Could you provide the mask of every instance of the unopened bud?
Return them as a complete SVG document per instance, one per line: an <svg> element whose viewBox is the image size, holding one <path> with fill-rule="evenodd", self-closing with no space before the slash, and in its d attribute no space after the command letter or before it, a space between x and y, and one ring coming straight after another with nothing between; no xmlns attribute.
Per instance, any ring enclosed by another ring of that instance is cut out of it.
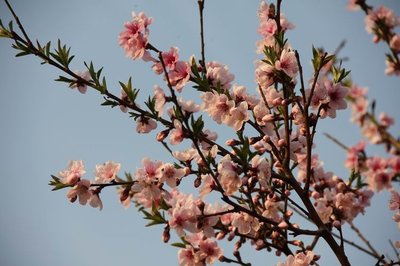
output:
<svg viewBox="0 0 400 266"><path fill-rule="evenodd" d="M239 241L235 243L234 248L234 252L238 252L242 245L240 241Z"/></svg>
<svg viewBox="0 0 400 266"><path fill-rule="evenodd" d="M339 220L335 220L333 223L333 226L338 229L341 227L341 222Z"/></svg>
<svg viewBox="0 0 400 266"><path fill-rule="evenodd" d="M284 147L282 146L286 145L286 141L283 139L279 139L278 144L277 142L278 147Z"/></svg>
<svg viewBox="0 0 400 266"><path fill-rule="evenodd" d="M261 140L261 137L251 137L249 140L249 144L252 145L256 143Z"/></svg>
<svg viewBox="0 0 400 266"><path fill-rule="evenodd" d="M164 243L167 243L170 239L170 229L168 224L164 229L162 236L162 239Z"/></svg>
<svg viewBox="0 0 400 266"><path fill-rule="evenodd" d="M230 139L228 140L224 143L228 146L235 146L239 144L239 141L238 141L234 139Z"/></svg>
<svg viewBox="0 0 400 266"><path fill-rule="evenodd" d="M314 191L311 193L311 197L315 199L321 198L320 197L320 193L316 191Z"/></svg>
<svg viewBox="0 0 400 266"><path fill-rule="evenodd" d="M226 235L226 233L225 233L223 231L219 232L216 236L217 241L218 240L222 240Z"/></svg>
<svg viewBox="0 0 400 266"><path fill-rule="evenodd" d="M194 181L194 187L197 188L201 185L201 178L199 175Z"/></svg>
<svg viewBox="0 0 400 266"><path fill-rule="evenodd" d="M157 134L156 139L159 142L163 141L168 135L169 133L169 129L162 131Z"/></svg>
<svg viewBox="0 0 400 266"><path fill-rule="evenodd" d="M280 255L281 257L281 251L277 250L275 253L275 255L279 257Z"/></svg>
<svg viewBox="0 0 400 266"><path fill-rule="evenodd" d="M121 192L120 197L120 202L124 202L129 196L130 188L126 188Z"/></svg>
<svg viewBox="0 0 400 266"><path fill-rule="evenodd" d="M268 17L272 19L276 18L275 17L275 5L271 3L269 6L268 13Z"/></svg>
<svg viewBox="0 0 400 266"><path fill-rule="evenodd" d="M337 184L337 187L338 191L343 192L346 188L346 184L342 182L341 182Z"/></svg>
<svg viewBox="0 0 400 266"><path fill-rule="evenodd" d="M228 241L232 241L234 238L235 237L235 233L234 232L230 232L227 239Z"/></svg>
<svg viewBox="0 0 400 266"><path fill-rule="evenodd" d="M292 243L294 244L292 245L299 246L300 247L304 245L302 241L298 240L294 240Z"/></svg>
<svg viewBox="0 0 400 266"><path fill-rule="evenodd" d="M70 198L70 202L73 203L77 200L77 196L73 196L75 197Z"/></svg>
<svg viewBox="0 0 400 266"><path fill-rule="evenodd" d="M266 134L263 138L263 142L264 141L268 143L270 142L270 137L267 135Z"/></svg>
<svg viewBox="0 0 400 266"><path fill-rule="evenodd" d="M282 221L282 222L278 224L278 227L282 229L287 229L288 228L288 224L284 221Z"/></svg>
<svg viewBox="0 0 400 266"><path fill-rule="evenodd" d="M195 202L196 206L198 207L201 212L203 212L205 207L205 203L200 199L197 199Z"/></svg>

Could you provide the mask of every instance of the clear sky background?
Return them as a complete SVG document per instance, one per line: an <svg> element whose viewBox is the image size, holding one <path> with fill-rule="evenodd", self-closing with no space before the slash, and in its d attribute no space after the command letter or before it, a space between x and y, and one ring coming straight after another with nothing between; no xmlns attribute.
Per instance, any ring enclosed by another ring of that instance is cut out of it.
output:
<svg viewBox="0 0 400 266"><path fill-rule="evenodd" d="M61 73L49 66L41 66L39 59L32 56L16 59L9 40L0 39L0 181L0 265L6 266L135 265L177 265L177 249L161 242L162 227L144 228L146 222L134 208L126 210L120 205L114 188L102 191L104 211L69 203L65 195L67 191L51 192L47 184L51 175L65 168L69 159L83 159L86 165L87 178L91 178L96 164L111 160L122 163L122 171L134 172L144 156L167 161L169 156L154 140L154 135L141 136L135 133L135 123L117 109L101 108L102 97L92 90L83 95L65 85L53 81ZM200 58L197 0L129 0L112 1L98 0L72 1L51 0L22 1L15 0L11 2L31 37L44 42L50 40L55 44L58 38L72 47L72 51L76 56L71 69L84 70L83 62L93 60L95 66L103 66L109 87L119 95L118 81L126 81L132 76L135 87L140 88L144 99L151 93L155 84L165 84L153 75L149 63L129 61L118 44L117 39L124 22L131 19L131 10L142 11L155 19L150 27L151 43L160 49L167 50L171 46L179 46L181 59L186 59L193 54ZM311 45L322 46L332 52L343 39L348 41L341 54L351 59L343 65L351 70L354 83L370 88L370 99L377 99L377 111L385 111L399 119L400 79L384 76L386 45L373 45L371 35L365 32L362 12L353 13L345 10L347 1L309 0L283 0L283 11L296 28L288 33L289 41L300 53L307 77L311 75ZM257 13L259 1L207 0L205 12L206 58L227 64L236 77L235 83L246 86L251 93L255 91L254 77L255 43L260 38L256 31L258 24ZM382 192L373 201L374 207L369 208L365 217L359 217L354 221L376 245L377 249L394 256L387 239L400 240L400 234L391 218L393 214L388 209L389 192ZM349 111L339 112L338 119L322 121L319 133L328 132L348 145L354 145L360 137L358 127L349 123ZM325 162L325 169L344 177L348 174L343 165L345 154L341 149L322 136L317 139L317 148ZM271 254L256 252L249 248L243 255L244 259L252 261L254 265L274 265L278 260ZM348 254L353 265L372 265L376 262L349 247ZM318 251L324 257L320 265L337 265L336 259L323 245ZM377 1L367 1L374 5L385 4L400 14L400 3L395 0ZM11 19L5 4L0 2L0 17L6 24ZM220 141L226 140L233 130L220 131ZM380 153L381 149L369 149L370 154ZM396 136L400 132L398 124L392 131ZM186 97L199 98L193 93L187 93Z"/></svg>

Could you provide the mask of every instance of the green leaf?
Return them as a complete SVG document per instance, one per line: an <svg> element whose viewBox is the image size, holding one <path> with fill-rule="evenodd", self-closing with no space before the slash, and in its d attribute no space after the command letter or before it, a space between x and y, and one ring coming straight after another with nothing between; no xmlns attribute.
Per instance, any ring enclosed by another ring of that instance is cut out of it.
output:
<svg viewBox="0 0 400 266"><path fill-rule="evenodd" d="M71 187L71 185L65 184L61 182L59 178L53 175L51 175L51 176L53 180L50 180L49 184L50 186L54 186L55 187L51 190L54 191L68 187Z"/></svg>
<svg viewBox="0 0 400 266"><path fill-rule="evenodd" d="M176 242L178 243L172 243L171 246L172 246L180 248L184 248L187 246L183 243Z"/></svg>
<svg viewBox="0 0 400 266"><path fill-rule="evenodd" d="M74 81L73 79L69 79L69 78L62 76L58 76L60 77L54 80L56 81L70 83L74 82Z"/></svg>

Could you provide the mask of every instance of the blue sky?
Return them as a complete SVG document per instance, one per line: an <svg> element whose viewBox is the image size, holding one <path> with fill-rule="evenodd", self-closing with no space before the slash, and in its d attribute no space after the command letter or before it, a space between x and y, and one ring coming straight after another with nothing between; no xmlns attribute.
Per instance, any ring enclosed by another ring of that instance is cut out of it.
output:
<svg viewBox="0 0 400 266"><path fill-rule="evenodd" d="M113 189L102 192L104 211L69 203L65 196L66 191L52 192L47 184L51 175L65 168L69 159L81 159L85 161L88 179L92 174L96 164L111 160L122 162L122 171L135 171L143 157L147 156L155 159L168 160L168 154L153 140L155 135L137 136L133 121L118 110L99 106L103 98L91 90L84 96L62 84L52 81L62 73L48 66L41 66L39 59L32 56L16 59L8 40L0 39L0 121L1 175L0 201L0 266L45 265L177 265L176 249L161 242L162 227L144 228L145 221L135 209L123 210ZM32 38L56 43L58 37L69 45L76 56L71 69L84 69L83 61L93 61L96 66L103 66L109 86L119 95L118 81L125 81L132 75L134 87L140 88L144 99L151 93L154 85L164 83L152 74L149 64L129 60L118 45L117 37L125 22L131 19L131 11L144 11L155 20L150 27L152 43L160 49L179 46L181 59L185 59L194 54L199 58L199 46L197 0L172 0L166 1L144 0L122 0L117 3L103 0L69 1L36 0L32 1L10 1ZM370 89L370 98L377 100L377 109L399 117L398 101L400 95L399 78L383 76L386 45L372 43L372 37L365 32L362 12L353 13L345 11L346 1L310 0L299 1L283 0L283 11L288 19L296 25L296 29L288 33L289 41L300 53L306 76L311 74L311 45L322 46L332 52L344 38L348 42L341 54L351 59L343 65L352 70L353 81ZM235 83L246 86L251 93L255 88L254 77L255 43L259 38L256 31L258 21L256 15L259 1L221 1L206 1L205 18L206 58L227 64L236 77ZM387 209L388 193L380 193L373 202L376 206L369 209L366 215L355 220L371 240L376 240L378 249L392 253L387 242L388 237L400 239L400 235L391 219L392 214ZM348 145L354 145L360 137L357 127L349 123L349 112L340 112L337 120L324 120L318 132L329 132ZM345 155L341 149L323 137L318 137L317 146L326 168L344 177L347 173L343 166ZM253 261L253 265L273 265L277 260L271 254L257 253L248 248L242 256ZM358 265L372 265L374 261L349 248L351 262ZM400 3L394 0L370 1L375 5L382 3L400 13ZM323 265L338 265L330 252L323 252ZM5 23L11 19L4 4L0 2L0 17ZM187 86L185 96L197 99ZM378 153L382 149L370 149L371 154ZM400 132L398 124L392 132ZM231 130L221 134L233 134ZM226 137L220 135L221 142Z"/></svg>

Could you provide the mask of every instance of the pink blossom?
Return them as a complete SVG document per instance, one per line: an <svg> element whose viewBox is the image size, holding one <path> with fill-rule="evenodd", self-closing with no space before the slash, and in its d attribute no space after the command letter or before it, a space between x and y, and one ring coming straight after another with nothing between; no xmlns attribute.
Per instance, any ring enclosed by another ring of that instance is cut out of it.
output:
<svg viewBox="0 0 400 266"><path fill-rule="evenodd" d="M259 230L260 226L258 219L246 213L241 212L239 213L234 213L232 216L232 226L238 229L239 234L249 235L247 234L253 235Z"/></svg>
<svg viewBox="0 0 400 266"><path fill-rule="evenodd" d="M274 70L275 70L274 66L271 65L261 61L259 61L256 65L255 75L256 77L256 81L261 88L265 89L272 85L274 82L275 75Z"/></svg>
<svg viewBox="0 0 400 266"><path fill-rule="evenodd" d="M148 17L142 12L137 15L132 12L133 20L124 24L125 29L120 33L119 38L119 43L124 49L127 56L133 59L150 58L149 52L145 50L148 42L148 37L149 31L147 26L151 24L152 19Z"/></svg>
<svg viewBox="0 0 400 266"><path fill-rule="evenodd" d="M368 91L368 88L361 87L357 85L353 85L350 89L349 92L349 96L353 98L354 99L361 98L359 97L365 98Z"/></svg>
<svg viewBox="0 0 400 266"><path fill-rule="evenodd" d="M283 203L282 201L278 201L278 199L274 197L268 197L264 204L265 209L263 213L262 214L263 216L278 222L281 220L281 213L283 209Z"/></svg>
<svg viewBox="0 0 400 266"><path fill-rule="evenodd" d="M136 177L139 181L143 181L150 184L151 183L157 181L157 179L161 177L161 171L163 163L160 161L152 161L148 158L146 157L142 159L142 164L144 167L137 170L135 174Z"/></svg>
<svg viewBox="0 0 400 266"><path fill-rule="evenodd" d="M79 92L83 94L86 93L87 89L87 85L79 80L76 80L69 85L70 88L73 89L77 88ZM90 71L76 71L75 74L85 81L89 81L91 80L91 76L89 72Z"/></svg>
<svg viewBox="0 0 400 266"><path fill-rule="evenodd" d="M394 62L388 59L386 59L386 65L385 74L388 75L393 75L400 76L400 66Z"/></svg>
<svg viewBox="0 0 400 266"><path fill-rule="evenodd" d="M230 112L231 109L235 106L235 102L233 100L229 100L229 98L224 94L219 94L211 92L206 92L201 95L202 101L203 99L202 109L208 113L213 119L215 121L219 124L224 123L229 120Z"/></svg>
<svg viewBox="0 0 400 266"><path fill-rule="evenodd" d="M368 110L369 103L368 102L366 98L362 97L358 98L356 98L355 101L351 103L352 110L351 121L356 123L359 125L361 125L363 119Z"/></svg>
<svg viewBox="0 0 400 266"><path fill-rule="evenodd" d="M143 117L141 117L137 119L137 124L136 131L141 134L145 134L148 133L157 128L157 123L152 119L147 118Z"/></svg>
<svg viewBox="0 0 400 266"><path fill-rule="evenodd" d="M333 208L330 206L325 198L320 198L318 199L317 199L315 204L315 208L320 218L323 223L328 223L333 212Z"/></svg>
<svg viewBox="0 0 400 266"><path fill-rule="evenodd" d="M218 165L218 170L220 182L223 188L226 195L232 195L238 190L242 183L236 171L236 166L232 161L230 155L228 154L223 157Z"/></svg>
<svg viewBox="0 0 400 266"><path fill-rule="evenodd" d="M258 11L258 14L257 14L260 20L261 21L270 19L269 18L269 7L266 1L262 0L264 1L261 1Z"/></svg>
<svg viewBox="0 0 400 266"><path fill-rule="evenodd" d="M250 119L248 113L248 106L247 102L243 101L238 105L237 106L230 109L229 116L226 120L225 123L229 126L238 131L242 128L244 123Z"/></svg>
<svg viewBox="0 0 400 266"><path fill-rule="evenodd" d="M262 88L262 90L264 93L265 98L269 108L273 108L274 107L279 106L282 104L283 96L283 92L281 91L278 92L276 88L272 86L267 88Z"/></svg>
<svg viewBox="0 0 400 266"><path fill-rule="evenodd" d="M277 31L277 25L275 20L273 19L262 19L257 32L265 38L273 37Z"/></svg>
<svg viewBox="0 0 400 266"><path fill-rule="evenodd" d="M68 168L65 170L59 172L59 176L61 177L60 181L65 184L73 186L77 184L81 177L81 176L85 174L86 172L84 169L84 165L82 160L71 160L70 162L69 160Z"/></svg>
<svg viewBox="0 0 400 266"><path fill-rule="evenodd" d="M400 174L400 156L396 156L391 158L388 160L388 165L391 167L394 174Z"/></svg>
<svg viewBox="0 0 400 266"><path fill-rule="evenodd" d="M219 86L223 89L225 90L229 90L231 86L231 83L234 79L234 75L230 73L228 67L219 63L215 61L211 61L207 63L206 70L206 75L212 86L216 88Z"/></svg>
<svg viewBox="0 0 400 266"><path fill-rule="evenodd" d="M86 204L90 199L92 195L90 191L89 192L90 185L90 181L85 179L81 179L80 181L76 183L76 185L67 192L67 197L71 202L75 202L77 198L79 199L79 203L82 205L86 205Z"/></svg>
<svg viewBox="0 0 400 266"><path fill-rule="evenodd" d="M209 194L215 187L215 184L213 178L210 174L205 174L207 175L201 175L202 185L199 190L199 194L200 198L202 198Z"/></svg>
<svg viewBox="0 0 400 266"><path fill-rule="evenodd" d="M400 209L400 194L396 191L393 189L390 190L391 194L391 197L389 202L389 206L390 210L396 211Z"/></svg>
<svg viewBox="0 0 400 266"><path fill-rule="evenodd" d="M286 74L293 79L296 77L298 70L298 64L295 55L296 54L292 51L287 50L289 49L284 49L281 54L280 59L275 62L275 68L282 71Z"/></svg>
<svg viewBox="0 0 400 266"><path fill-rule="evenodd" d="M170 200L167 200L167 203L172 206L168 211L171 217L169 221L169 226L176 231L179 236L184 236L186 231L193 233L195 233L199 231L197 227L197 216L200 215L200 211L197 207L193 199L192 195L188 195L178 192L176 189L172 194Z"/></svg>
<svg viewBox="0 0 400 266"><path fill-rule="evenodd" d="M379 115L379 119L380 125L386 128L389 127L394 124L394 119L387 114L387 113L384 112Z"/></svg>
<svg viewBox="0 0 400 266"><path fill-rule="evenodd" d="M347 9L351 11L355 11L361 8L359 6L357 3L358 0L349 0L347 5Z"/></svg>
<svg viewBox="0 0 400 266"><path fill-rule="evenodd" d="M314 258L314 253L311 251L307 250L306 253L300 252L295 255L296 256L291 255L287 256L285 263L278 263L277 266L306 266L310 265Z"/></svg>
<svg viewBox="0 0 400 266"><path fill-rule="evenodd" d="M345 98L348 93L348 88L343 86L339 83L334 83L331 81L326 80L328 81L325 81L325 86L326 86L329 99L328 105L328 109L321 112L321 116L324 117L327 115L332 118L336 118L336 110L342 110L347 108L347 104L345 100Z"/></svg>
<svg viewBox="0 0 400 266"><path fill-rule="evenodd" d="M172 188L176 187L177 181L179 181L185 174L185 169L180 168L180 169L175 168L174 164L166 163L157 169L157 171L161 171L161 176L159 180L160 183L166 182L168 186Z"/></svg>
<svg viewBox="0 0 400 266"><path fill-rule="evenodd" d="M136 182L132 187L132 191L134 194L133 199L139 204L146 208L151 208L154 206L158 207L161 200L162 194L162 193L158 186L154 184L150 184L142 182Z"/></svg>
<svg viewBox="0 0 400 266"><path fill-rule="evenodd" d="M129 99L127 94L126 93L123 89L122 87L120 90L120 98L121 100L126 102L131 103ZM121 111L125 113L128 111L128 107L126 105L120 104L119 106Z"/></svg>
<svg viewBox="0 0 400 266"><path fill-rule="evenodd" d="M365 19L366 29L369 33L374 33L374 30L378 27L376 23L384 23L387 27L391 28L396 26L399 24L399 20L396 15L393 11L384 6L380 6L380 7L374 10L369 12Z"/></svg>
<svg viewBox="0 0 400 266"><path fill-rule="evenodd" d="M382 139L378 130L378 128L376 125L376 124L369 120L364 120L362 124L361 132L363 136L365 136L371 143L376 144L381 142L382 140Z"/></svg>
<svg viewBox="0 0 400 266"><path fill-rule="evenodd" d="M193 148L190 148L190 149L183 151L175 151L173 152L173 156L178 160L185 162L188 162L192 160L196 157L198 156L198 155L197 151Z"/></svg>
<svg viewBox="0 0 400 266"><path fill-rule="evenodd" d="M176 47L171 47L169 51L167 52L162 52L162 58L166 68L168 69L166 70L174 70L175 68L175 66L179 59L179 55L178 52L180 50ZM163 71L162 63L160 62L156 62L153 66L153 70L154 70L156 74L161 74Z"/></svg>
<svg viewBox="0 0 400 266"><path fill-rule="evenodd" d="M184 100L181 96L178 100L179 105L180 105L182 110L187 113L194 113L199 111L200 109L200 105L196 104L193 100Z"/></svg>
<svg viewBox="0 0 400 266"><path fill-rule="evenodd" d="M236 103L243 101L246 101L249 107L249 109L253 109L260 101L257 97L252 95L248 95L246 91L246 87L244 86L239 86L235 84L233 86L233 97Z"/></svg>
<svg viewBox="0 0 400 266"><path fill-rule="evenodd" d="M133 195L132 195L131 191L131 187L128 188L122 187L118 189L118 192L121 204L123 205L125 209L128 209L130 206L132 200L131 200Z"/></svg>
<svg viewBox="0 0 400 266"><path fill-rule="evenodd" d="M199 255L195 253L195 252L192 246L188 245L185 247L187 248L181 249L178 251L178 256L179 266L205 266L205 264L199 260Z"/></svg>
<svg viewBox="0 0 400 266"><path fill-rule="evenodd" d="M269 186L269 182L271 177L271 167L269 163L266 159L265 157L261 157L260 155L255 155L251 161L251 166L255 171L260 184L262 187L266 188Z"/></svg>
<svg viewBox="0 0 400 266"><path fill-rule="evenodd" d="M91 192L91 196L89 202L90 206L94 208L99 208L99 210L102 210L103 206L102 202L99 195L99 192L97 192L93 190L88 190Z"/></svg>
<svg viewBox="0 0 400 266"><path fill-rule="evenodd" d="M351 170L354 169L355 171L359 171L361 167L360 162L361 158L359 157L362 156L364 151L365 147L366 144L364 140L361 140L359 143L354 146L350 147L347 151L347 157L345 162L345 166L349 169Z"/></svg>
<svg viewBox="0 0 400 266"><path fill-rule="evenodd" d="M396 52L397 53L399 53L400 51L400 34L396 34L398 35L395 35L391 38L390 43L390 48Z"/></svg>
<svg viewBox="0 0 400 266"><path fill-rule="evenodd" d="M199 252L198 252L200 260L205 260L206 264L212 264L218 260L221 255L222 257L222 251L215 240L210 239L206 239L202 241L201 241L199 245Z"/></svg>
<svg viewBox="0 0 400 266"><path fill-rule="evenodd" d="M155 109L158 113L158 116L161 117L163 113L165 102L166 104L165 94L161 87L157 85L155 86L154 87L154 96L153 96L155 100Z"/></svg>
<svg viewBox="0 0 400 266"><path fill-rule="evenodd" d="M179 122L176 118L174 121L174 128L171 133L170 136L170 142L173 146L174 145L181 143L184 138L184 133L181 122Z"/></svg>
<svg viewBox="0 0 400 266"><path fill-rule="evenodd" d="M183 88L189 80L191 71L190 66L187 62L182 61L178 61L175 65L174 70L171 70L168 74L171 84L179 92L181 92Z"/></svg>
<svg viewBox="0 0 400 266"><path fill-rule="evenodd" d="M101 165L96 165L96 169L95 173L96 179L95 177L96 182L103 183L108 183L114 180L115 180L117 172L120 170L121 164L112 162L113 161L107 161L107 162Z"/></svg>

